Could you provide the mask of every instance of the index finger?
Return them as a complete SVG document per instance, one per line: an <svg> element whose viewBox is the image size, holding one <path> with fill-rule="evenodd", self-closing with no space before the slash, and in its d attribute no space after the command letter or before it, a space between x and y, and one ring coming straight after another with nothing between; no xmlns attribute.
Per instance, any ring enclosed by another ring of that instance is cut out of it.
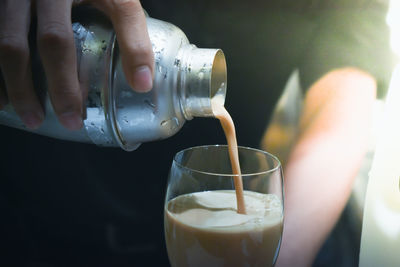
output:
<svg viewBox="0 0 400 267"><path fill-rule="evenodd" d="M110 18L116 33L118 43L121 53L122 64L126 78L133 89L138 92L146 92L151 90L153 84L154 64L154 56L147 28L145 15L139 0L105 0L103 1L93 1L93 4Z"/></svg>

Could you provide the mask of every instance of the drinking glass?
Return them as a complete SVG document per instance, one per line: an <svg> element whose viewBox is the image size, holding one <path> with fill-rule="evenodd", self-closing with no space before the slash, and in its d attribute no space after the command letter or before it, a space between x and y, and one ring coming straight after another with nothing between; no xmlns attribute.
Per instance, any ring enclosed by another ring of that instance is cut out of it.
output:
<svg viewBox="0 0 400 267"><path fill-rule="evenodd" d="M210 145L189 148L179 152L174 157L169 175L164 208L164 229L167 249L170 262L173 267L192 266L273 266L279 253L283 226L283 175L281 165L278 159L270 153L256 149L245 147L238 147L239 158L241 169L247 215L236 213L236 198L231 165L228 152L228 147L224 145Z"/></svg>

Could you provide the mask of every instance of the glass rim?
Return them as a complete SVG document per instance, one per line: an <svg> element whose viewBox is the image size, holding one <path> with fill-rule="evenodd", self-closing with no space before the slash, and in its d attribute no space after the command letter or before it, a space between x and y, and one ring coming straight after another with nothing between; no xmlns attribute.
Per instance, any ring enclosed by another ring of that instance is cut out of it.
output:
<svg viewBox="0 0 400 267"><path fill-rule="evenodd" d="M177 161L177 157L183 153L184 153L191 150L204 148L211 147L228 147L228 145L224 144L217 144L215 145L205 145L195 146L183 149L179 151L174 155L173 159L173 163L178 165L180 168L188 170L196 173L215 176L231 177L240 176L237 174L233 174L219 173L203 171L194 169L186 166ZM242 149L260 153L272 158L277 164L274 167L264 171L257 172L251 173L247 173L245 174L241 173L241 178L245 177L266 174L271 173L276 171L281 168L281 163L279 159L274 155L266 151L260 149L244 146L238 146L238 151Z"/></svg>

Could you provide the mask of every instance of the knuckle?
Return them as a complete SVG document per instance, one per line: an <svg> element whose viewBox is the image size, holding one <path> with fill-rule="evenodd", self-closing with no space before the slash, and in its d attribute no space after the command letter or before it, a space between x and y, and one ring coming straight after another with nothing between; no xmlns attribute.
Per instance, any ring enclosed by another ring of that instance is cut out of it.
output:
<svg viewBox="0 0 400 267"><path fill-rule="evenodd" d="M153 52L151 48L152 47L146 44L148 43L141 42L139 43L131 44L129 50L132 57L130 57L139 61L149 61L153 59Z"/></svg>
<svg viewBox="0 0 400 267"><path fill-rule="evenodd" d="M43 48L61 47L65 47L71 43L72 39L72 32L69 31L68 26L60 22L54 21L55 22L48 23L44 26L43 27L39 33L38 40L38 44Z"/></svg>
<svg viewBox="0 0 400 267"><path fill-rule="evenodd" d="M69 102L73 100L78 98L81 95L75 90L73 90L68 87L57 87L53 89L53 93L56 98L60 99L61 102Z"/></svg>
<svg viewBox="0 0 400 267"><path fill-rule="evenodd" d="M16 35L2 35L4 36L0 36L0 57L3 59L8 58L17 59L23 57L27 57L29 54L29 49L28 44L26 39L20 36Z"/></svg>
<svg viewBox="0 0 400 267"><path fill-rule="evenodd" d="M72 102L62 102L52 101L55 113L59 116L68 112L75 112L80 113L81 111L81 107L78 103Z"/></svg>
<svg viewBox="0 0 400 267"><path fill-rule="evenodd" d="M57 87L59 88L54 89L52 93L52 99L53 101L59 109L66 109L74 107L74 108L80 106L81 98L81 93L75 90L71 90L70 88L61 88Z"/></svg>
<svg viewBox="0 0 400 267"><path fill-rule="evenodd" d="M143 56L144 57L146 57L150 55L150 51L146 44L142 43L138 43L136 44L131 46L131 50L133 54L139 54Z"/></svg>
<svg viewBox="0 0 400 267"><path fill-rule="evenodd" d="M111 0L111 4L114 10L116 10L125 13L125 12L128 13L136 11L142 10L142 8L139 0Z"/></svg>
<svg viewBox="0 0 400 267"><path fill-rule="evenodd" d="M80 112L81 107L79 102L75 101L52 101L55 113L59 116L67 112Z"/></svg>

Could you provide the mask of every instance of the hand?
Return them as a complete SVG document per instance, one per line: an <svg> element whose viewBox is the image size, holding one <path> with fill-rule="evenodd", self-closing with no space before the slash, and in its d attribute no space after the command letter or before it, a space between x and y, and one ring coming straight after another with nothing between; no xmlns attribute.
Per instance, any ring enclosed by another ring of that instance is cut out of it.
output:
<svg viewBox="0 0 400 267"><path fill-rule="evenodd" d="M68 129L75 130L82 128L83 98L78 79L74 39L71 23L71 9L74 4L83 3L92 5L107 15L111 21L115 30L121 53L122 63L125 75L131 86L137 92L148 92L152 87L154 60L152 49L146 26L145 16L139 0L86 0L82 1L66 0L38 0L34 1L26 0L1 0L0 5L0 110L4 107L9 101L26 126L32 129L38 128L44 119L44 112L33 87L28 36L31 20L32 12L36 12L37 18L37 38L39 54L45 70L51 102L61 124Z"/></svg>

